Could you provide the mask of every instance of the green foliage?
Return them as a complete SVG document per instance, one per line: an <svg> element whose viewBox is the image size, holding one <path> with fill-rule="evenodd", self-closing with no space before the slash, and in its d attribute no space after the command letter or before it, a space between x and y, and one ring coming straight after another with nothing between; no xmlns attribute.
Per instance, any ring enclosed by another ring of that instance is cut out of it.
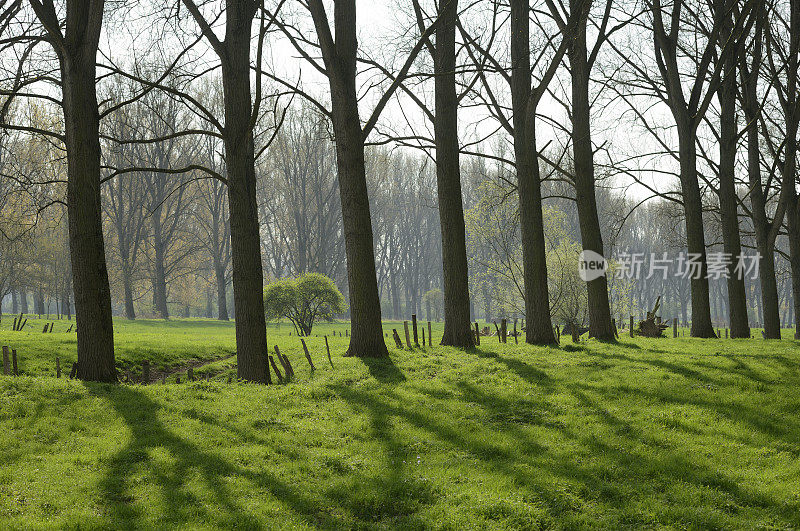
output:
<svg viewBox="0 0 800 531"><path fill-rule="evenodd" d="M468 254L472 263L471 270L477 281L473 285L477 301L481 301L485 294L492 297L500 312L506 315L524 315L522 248L519 243L520 239L517 195L493 181L485 181L480 186L479 201L465 213ZM587 310L587 297L585 284L578 275L578 257L582 247L570 235L568 221L563 212L547 206L543 211L544 231L551 315L562 322L585 322Z"/></svg>
<svg viewBox="0 0 800 531"><path fill-rule="evenodd" d="M283 318L290 320L294 325L298 333L306 336L310 335L315 321L322 319L330 321L337 314L344 313L345 307L344 297L330 278L318 273L307 273L296 279L284 279L273 282L267 285L264 290L264 299L265 313L268 320Z"/></svg>
<svg viewBox="0 0 800 531"><path fill-rule="evenodd" d="M602 344L592 340L567 348L543 348L486 341L472 352L438 346L412 352L392 348L389 360L365 360L344 356L349 338L329 337L334 367L326 363L323 338L305 339L318 368L311 377L298 339L285 323L270 326L270 337L292 361L298 377L291 385L225 384L226 375L214 381L146 386L113 386L50 378L0 377L0 527L14 529L792 529L800 528L800 421L795 413L800 409L800 341L623 338L619 344ZM149 321L163 351L215 322ZM233 344L233 325L215 327L218 341ZM342 332L348 323L321 323L317 328ZM128 344L129 329L122 326L117 339ZM384 323L389 334L398 323Z"/></svg>

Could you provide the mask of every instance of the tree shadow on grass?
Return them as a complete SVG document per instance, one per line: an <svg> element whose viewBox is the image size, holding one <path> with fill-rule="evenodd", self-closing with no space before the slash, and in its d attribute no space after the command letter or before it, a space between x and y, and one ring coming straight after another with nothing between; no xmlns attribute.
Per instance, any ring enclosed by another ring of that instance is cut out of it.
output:
<svg viewBox="0 0 800 531"><path fill-rule="evenodd" d="M475 354L481 358L493 360L500 363L523 379L529 383L548 388L552 387L554 383L553 379L544 371L515 358L501 355L493 351L486 350L476 347L468 352Z"/></svg>
<svg viewBox="0 0 800 531"><path fill-rule="evenodd" d="M115 411L123 420L130 433L130 441L108 460L106 473L99 483L100 494L110 525L115 528L130 528L147 527L145 515L136 503L134 475L142 474L160 490L164 507L163 513L154 519L161 525L185 525L189 522L203 522L215 527L260 529L265 526L244 508L227 486L226 478L235 477L246 479L254 485L265 489L282 503L287 505L311 525L335 528L336 523L331 516L319 511L314 500L298 492L275 476L263 470L256 472L233 464L215 454L204 450L192 442L181 438L168 429L159 418L160 405L136 389L124 386L108 387L86 384L91 395L107 399ZM212 500L200 500L187 483L198 475ZM154 451L168 453L167 464L160 466L152 460Z"/></svg>
<svg viewBox="0 0 800 531"><path fill-rule="evenodd" d="M479 386L456 382L463 402L475 404L492 421L488 423L479 417L466 422L443 407L433 404L423 408L408 403L408 396L389 390L381 394L342 386L332 386L336 393L350 404L356 413L367 412L380 419L381 425L406 424L429 433L441 442L467 454L475 463L478 484L495 482L480 475L496 476L500 482L512 481L522 499L537 500L547 506L545 517L568 527L572 517L577 522L602 515L608 522L637 527L655 524L647 503L662 503L660 525L717 527L721 524L714 513L730 500L737 507L748 507L777 516L783 524L798 524L797 503L774 498L769 492L740 485L736 479L696 459L648 427L617 416L595 397L590 387L564 386L564 390L576 397L582 414L598 421L598 430L564 423L545 401L530 415L509 414L515 402ZM698 511L663 499L665 484L677 488L683 484L711 496ZM682 425L690 436L697 436L692 427ZM548 443L544 446L536 440L543 436Z"/></svg>
<svg viewBox="0 0 800 531"><path fill-rule="evenodd" d="M366 366L371 376L380 382L385 384L402 382L407 380L405 376L390 357L383 357L377 358L369 357L359 358Z"/></svg>

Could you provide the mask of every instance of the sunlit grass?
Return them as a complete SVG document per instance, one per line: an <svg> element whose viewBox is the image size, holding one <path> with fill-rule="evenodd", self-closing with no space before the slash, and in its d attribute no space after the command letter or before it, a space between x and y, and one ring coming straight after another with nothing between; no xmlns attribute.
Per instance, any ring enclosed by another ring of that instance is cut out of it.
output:
<svg viewBox="0 0 800 531"><path fill-rule="evenodd" d="M0 378L0 527L163 528L496 528L581 527L800 528L800 344L796 341L631 339L624 336L617 346L588 341L559 348L536 348L484 338L479 349L468 352L439 347L395 350L391 336L393 324L385 326L391 361L344 358L346 322L314 329L329 336L334 368L328 363L322 336L306 339L318 370L311 371L287 325L269 329L269 346L277 342L293 363L297 377L291 385L264 387L223 382L234 364L222 361L211 382L142 386L106 386L52 378ZM222 349L233 349L232 324L175 321L170 324L142 322L117 325L118 344L154 341L160 334L163 351L188 349L213 335Z"/></svg>

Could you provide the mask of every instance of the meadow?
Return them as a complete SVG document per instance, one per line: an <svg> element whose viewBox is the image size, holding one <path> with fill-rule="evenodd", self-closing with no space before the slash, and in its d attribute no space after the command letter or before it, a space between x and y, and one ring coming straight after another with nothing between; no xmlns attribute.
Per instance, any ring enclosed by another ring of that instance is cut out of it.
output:
<svg viewBox="0 0 800 531"><path fill-rule="evenodd" d="M317 369L312 372L289 325L270 325L267 338L291 359L297 376L290 384L266 386L226 382L235 369L233 324L199 320L115 322L118 363L133 375L144 358L168 376L166 385L103 385L53 378L55 353L65 360L74 355L75 335L58 330L69 325L58 321L51 335L36 329L13 333L4 317L0 342L18 348L22 376L0 378L0 527L14 529L49 528L162 528L337 529L744 528L797 529L800 521L800 341L621 338L616 345L587 340L543 349L484 337L481 346L468 352L439 346L396 349L391 338L391 327L403 334L401 323L385 323L390 360L364 360L344 357L347 323L322 324L306 339ZM176 384L174 380L189 364L212 379ZM327 359L322 336L329 335L333 368Z"/></svg>

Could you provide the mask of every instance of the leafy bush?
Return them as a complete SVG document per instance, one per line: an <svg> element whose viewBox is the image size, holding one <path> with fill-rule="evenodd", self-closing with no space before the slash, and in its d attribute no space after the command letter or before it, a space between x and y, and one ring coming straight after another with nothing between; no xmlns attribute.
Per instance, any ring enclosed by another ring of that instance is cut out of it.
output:
<svg viewBox="0 0 800 531"><path fill-rule="evenodd" d="M315 321L319 319L332 320L335 315L343 313L345 309L344 297L330 278L318 273L307 273L296 279L282 279L268 284L264 290L265 315L268 320L277 319L283 317L292 322L298 334L310 336Z"/></svg>

